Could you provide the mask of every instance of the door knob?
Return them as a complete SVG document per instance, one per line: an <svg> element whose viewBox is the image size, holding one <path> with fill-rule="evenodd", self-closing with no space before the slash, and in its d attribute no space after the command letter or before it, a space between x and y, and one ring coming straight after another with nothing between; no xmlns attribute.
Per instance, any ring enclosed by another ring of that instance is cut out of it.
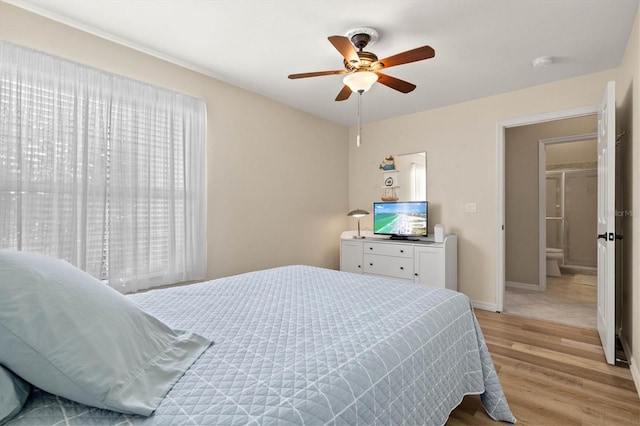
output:
<svg viewBox="0 0 640 426"><path fill-rule="evenodd" d="M597 234L597 239L603 239L606 241L614 241L617 237L613 234L615 233L604 233L602 234Z"/></svg>

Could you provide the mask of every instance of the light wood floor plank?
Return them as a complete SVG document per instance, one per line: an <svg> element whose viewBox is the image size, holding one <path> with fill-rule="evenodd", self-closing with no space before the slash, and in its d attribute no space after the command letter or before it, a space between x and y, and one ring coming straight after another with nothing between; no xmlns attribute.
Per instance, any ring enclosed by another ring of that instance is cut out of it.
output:
<svg viewBox="0 0 640 426"><path fill-rule="evenodd" d="M509 315L477 310L476 315L480 324L510 406L520 425L640 426L640 401L628 368L619 366L609 366L605 361L596 330L579 328L543 321ZM461 405L453 411L447 423L448 426L472 425L482 426L499 424L487 416L477 395L465 397Z"/></svg>

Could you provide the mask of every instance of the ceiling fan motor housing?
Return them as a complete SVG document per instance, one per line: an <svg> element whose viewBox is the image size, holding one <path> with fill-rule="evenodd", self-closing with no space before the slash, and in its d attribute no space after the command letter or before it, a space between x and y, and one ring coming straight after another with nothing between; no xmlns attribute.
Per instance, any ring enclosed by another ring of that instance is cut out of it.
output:
<svg viewBox="0 0 640 426"><path fill-rule="evenodd" d="M370 52L360 51L357 53L359 58L359 62L350 62L345 59L343 62L348 72L359 70L368 71L375 71L382 68L382 64L378 62L378 57L374 54Z"/></svg>
<svg viewBox="0 0 640 426"><path fill-rule="evenodd" d="M378 61L378 57L374 54L363 50L366 46L375 44L378 38L378 32L372 28L366 27L361 27L350 30L346 35L357 50L357 54L359 58L358 62L354 61L350 62L345 59L344 64L348 72L359 71L365 71L374 72L383 67Z"/></svg>

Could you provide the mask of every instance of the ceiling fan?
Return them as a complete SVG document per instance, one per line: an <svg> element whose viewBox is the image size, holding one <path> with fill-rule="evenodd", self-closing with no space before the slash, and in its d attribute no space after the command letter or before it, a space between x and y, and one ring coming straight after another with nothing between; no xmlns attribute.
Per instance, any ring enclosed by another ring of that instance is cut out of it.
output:
<svg viewBox="0 0 640 426"><path fill-rule="evenodd" d="M362 50L368 45L372 46L379 36L376 30L366 27L362 27L351 30L344 36L335 35L327 38L343 57L344 69L340 70L303 73L289 75L288 79L295 79L338 74L347 74L343 80L344 86L338 94L335 100L340 101L348 99L352 92L362 93L370 88L376 81L386 86L403 93L408 93L414 90L417 86L406 81L381 73L380 70L408 63L429 59L435 56L435 50L429 46L423 46L379 60L376 54Z"/></svg>

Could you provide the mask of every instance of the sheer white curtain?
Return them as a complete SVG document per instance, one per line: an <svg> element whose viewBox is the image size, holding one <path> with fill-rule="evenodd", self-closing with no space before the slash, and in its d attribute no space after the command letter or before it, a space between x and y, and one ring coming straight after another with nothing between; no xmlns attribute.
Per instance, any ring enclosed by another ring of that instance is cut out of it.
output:
<svg viewBox="0 0 640 426"><path fill-rule="evenodd" d="M0 248L34 251L65 259L124 292L184 281L204 278L206 273L205 158L206 113L204 101L74 63L5 42L0 42Z"/></svg>

